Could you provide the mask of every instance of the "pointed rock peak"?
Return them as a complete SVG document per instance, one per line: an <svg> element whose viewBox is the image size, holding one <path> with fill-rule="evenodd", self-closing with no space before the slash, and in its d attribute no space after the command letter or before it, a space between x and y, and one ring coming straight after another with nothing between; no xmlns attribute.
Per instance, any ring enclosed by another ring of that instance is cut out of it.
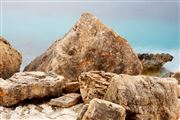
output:
<svg viewBox="0 0 180 120"><path fill-rule="evenodd" d="M2 42L8 45L10 45L10 44L4 37L0 36L0 42Z"/></svg>

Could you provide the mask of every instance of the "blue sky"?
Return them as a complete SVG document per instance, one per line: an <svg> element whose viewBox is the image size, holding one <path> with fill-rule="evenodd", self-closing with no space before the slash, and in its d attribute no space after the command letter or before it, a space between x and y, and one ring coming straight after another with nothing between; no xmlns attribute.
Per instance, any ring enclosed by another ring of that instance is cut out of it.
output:
<svg viewBox="0 0 180 120"><path fill-rule="evenodd" d="M179 26L179 7L180 3L176 0L167 1L159 0L153 1L143 0L135 1L131 0L118 2L110 2L112 1L104 2L79 2L45 2L48 0L43 0L44 2L36 2L24 0L24 2L16 2L13 0L6 0L6 2L3 2L2 16L3 30L2 32L4 37L8 39L14 47L18 49L23 55L23 66L30 62L33 58L39 55L49 47L55 40L63 37L66 32L73 26L83 12L90 12L96 16L104 23L118 33L127 39L132 46L136 52L171 52L176 56L174 64L179 64L179 48L180 44L179 33L180 35Z"/></svg>

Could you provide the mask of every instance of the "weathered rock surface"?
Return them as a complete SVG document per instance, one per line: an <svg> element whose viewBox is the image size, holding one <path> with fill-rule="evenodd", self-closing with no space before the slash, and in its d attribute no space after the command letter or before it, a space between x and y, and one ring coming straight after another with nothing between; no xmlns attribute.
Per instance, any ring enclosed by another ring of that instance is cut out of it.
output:
<svg viewBox="0 0 180 120"><path fill-rule="evenodd" d="M74 26L62 39L58 40L44 53L31 62L27 67L26 65L25 71L52 71L58 74L62 75L66 78L70 80L78 80L78 77L82 72L99 70L116 73L122 73L134 75L140 74L142 71L142 65L136 54L135 54L130 46L127 41L112 30L100 22L96 17L89 13L84 13L80 18L80 19Z"/></svg>
<svg viewBox="0 0 180 120"><path fill-rule="evenodd" d="M0 120L76 120L79 113L83 106L83 104L79 104L69 108L64 108L52 107L45 103L41 104L37 104L39 105L34 104L30 104L22 105L15 107L4 107L0 106Z"/></svg>
<svg viewBox="0 0 180 120"><path fill-rule="evenodd" d="M175 72L177 73L172 74L172 77L176 78L178 81L179 86L180 84L180 72Z"/></svg>
<svg viewBox="0 0 180 120"><path fill-rule="evenodd" d="M110 84L108 89L104 97L104 99L121 105L126 109L126 119L135 120L176 120L180 114L180 104L177 97L177 89L178 85L177 82L178 81L173 78L160 78L156 77L140 76L133 76L125 75L121 74L123 75L118 75L113 77Z"/></svg>
<svg viewBox="0 0 180 120"><path fill-rule="evenodd" d="M58 98L52 99L51 100L49 103L49 105L54 106L68 108L66 107L71 107L81 102L81 95L77 93L71 93L67 94Z"/></svg>
<svg viewBox="0 0 180 120"><path fill-rule="evenodd" d="M86 72L82 73L79 77L80 87L80 91L82 98L85 104L86 103L87 103L94 98L98 98L101 99L103 98L110 83L112 77L116 75L117 74L111 73L100 71L92 71L90 72Z"/></svg>
<svg viewBox="0 0 180 120"><path fill-rule="evenodd" d="M179 99L180 97L180 85L178 85L178 90L177 95Z"/></svg>
<svg viewBox="0 0 180 120"><path fill-rule="evenodd" d="M66 82L65 84L65 88L63 89L63 93L79 93L80 91L80 87L79 82Z"/></svg>
<svg viewBox="0 0 180 120"><path fill-rule="evenodd" d="M125 115L126 117L125 110L122 106L121 106L117 104L107 101L95 98L96 99L91 100L88 106L87 108L87 106L83 108L81 112L79 118L78 116L78 120L125 120Z"/></svg>
<svg viewBox="0 0 180 120"><path fill-rule="evenodd" d="M4 38L0 37L0 78L6 79L7 78L11 77L12 75L20 70L21 60L22 58L19 52L13 48L12 47Z"/></svg>
<svg viewBox="0 0 180 120"><path fill-rule="evenodd" d="M64 77L58 75L53 73L35 72L26 72L22 73L17 73L10 78L5 80L1 79L0 80L0 105L5 106L10 106L15 104L26 99L37 98L48 97L55 96L59 96L62 94L62 90L64 86Z"/></svg>
<svg viewBox="0 0 180 120"><path fill-rule="evenodd" d="M173 56L169 54L163 54L165 53L159 54L150 54L145 53L141 54L138 54L138 56L141 61L143 66L143 70L145 73L149 71L157 71L161 69L164 64L173 60Z"/></svg>

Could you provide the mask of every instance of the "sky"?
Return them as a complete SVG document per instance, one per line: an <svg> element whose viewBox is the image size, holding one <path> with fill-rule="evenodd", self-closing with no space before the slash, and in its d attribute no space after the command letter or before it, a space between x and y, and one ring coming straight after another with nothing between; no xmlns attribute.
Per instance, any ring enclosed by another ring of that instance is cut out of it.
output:
<svg viewBox="0 0 180 120"><path fill-rule="evenodd" d="M180 70L180 41L179 34L180 36L179 25L179 8L180 2L176 0L119 0L110 1L106 0L93 1L73 0L69 1L47 0L2 0L1 5L1 36L5 37L12 45L22 53L23 57L23 67L29 63L33 59L44 52L55 40L63 37L71 28L76 22L79 18L81 14L85 12L89 12L93 14L99 18L102 22L115 31L120 35L127 39L136 52L153 52L157 53L166 52L170 53L176 57L172 63L167 64L167 66L171 71Z"/></svg>

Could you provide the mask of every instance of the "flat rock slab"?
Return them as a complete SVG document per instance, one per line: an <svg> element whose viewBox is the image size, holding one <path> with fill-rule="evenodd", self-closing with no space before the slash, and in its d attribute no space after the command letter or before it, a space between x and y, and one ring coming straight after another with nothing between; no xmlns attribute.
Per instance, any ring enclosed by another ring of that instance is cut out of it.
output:
<svg viewBox="0 0 180 120"><path fill-rule="evenodd" d="M104 97L104 99L121 105L122 106L126 109L126 119L131 120L174 120L178 119L180 110L180 104L178 100L177 94L178 82L173 78L162 78L145 76L139 75L141 76L132 76L126 75L120 74L122 75L117 75L113 77L110 84Z"/></svg>
<svg viewBox="0 0 180 120"><path fill-rule="evenodd" d="M113 77L118 74L111 73L100 71L92 71L90 72L85 72L83 73L79 76L80 90L81 95L84 102L85 103L87 103L94 98L98 98L101 99L103 98L110 83L112 77Z"/></svg>
<svg viewBox="0 0 180 120"><path fill-rule="evenodd" d="M52 99L51 100L49 103L49 105L58 107L62 107L67 108L75 105L81 102L81 95L77 93L71 93L67 94L58 98Z"/></svg>
<svg viewBox="0 0 180 120"><path fill-rule="evenodd" d="M25 67L25 71L52 71L60 75L62 75L67 79L71 81L77 81L79 76L82 72L93 71L97 71L95 70L102 71L111 72L120 74L121 73L133 75L141 74L143 68L141 63L138 57L129 44L126 40L111 29L104 25L98 18L93 15L89 13L84 13L77 22L67 34L63 38L58 40L41 55L34 60L27 66Z"/></svg>
<svg viewBox="0 0 180 120"><path fill-rule="evenodd" d="M21 73L17 73L10 78L5 80L1 79L0 80L0 105L5 106L10 106L15 104L26 99L38 98L55 96L59 96L62 94L62 90L64 86L64 77L58 75L53 73L35 72L23 72Z"/></svg>
<svg viewBox="0 0 180 120"><path fill-rule="evenodd" d="M117 104L107 101L95 98L96 99L91 100L89 104L90 105L85 105L81 111L79 115L77 120L125 120L125 115L126 117L125 110L122 106L121 106Z"/></svg>
<svg viewBox="0 0 180 120"><path fill-rule="evenodd" d="M65 84L65 88L63 89L63 93L79 93L80 91L80 87L79 82L66 82Z"/></svg>

